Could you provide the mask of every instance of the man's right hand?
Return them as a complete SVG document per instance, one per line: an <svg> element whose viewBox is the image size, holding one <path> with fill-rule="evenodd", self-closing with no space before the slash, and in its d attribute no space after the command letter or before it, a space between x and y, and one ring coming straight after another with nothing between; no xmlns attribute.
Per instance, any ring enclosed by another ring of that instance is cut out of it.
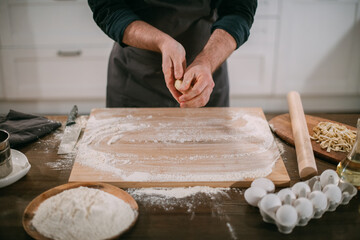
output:
<svg viewBox="0 0 360 240"><path fill-rule="evenodd" d="M170 36L149 24L143 21L137 20L128 25L128 26L125 30L123 37L122 42L128 45L139 48L159 52L161 52L162 56L162 68L164 75L166 84L173 97L179 102L179 98L182 94L176 90L174 86L175 79L182 79L183 77L186 66L185 51L184 47L178 42Z"/></svg>
<svg viewBox="0 0 360 240"><path fill-rule="evenodd" d="M174 84L176 79L183 79L184 71L186 67L186 60L185 55L186 55L184 47L178 42L171 37L167 37L161 44L159 47L162 54L162 68L164 75L166 85L173 97L179 102L179 98L182 94L175 88Z"/></svg>

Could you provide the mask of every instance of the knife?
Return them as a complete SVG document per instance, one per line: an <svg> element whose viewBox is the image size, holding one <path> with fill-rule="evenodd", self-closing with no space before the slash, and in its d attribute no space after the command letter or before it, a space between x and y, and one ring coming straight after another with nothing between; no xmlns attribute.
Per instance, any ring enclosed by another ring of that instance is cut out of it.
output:
<svg viewBox="0 0 360 240"><path fill-rule="evenodd" d="M57 154L66 154L72 152L76 144L80 134L81 130L81 126L77 125L75 120L76 120L78 113L78 109L76 105L74 105L70 113L69 114L67 119L63 137L60 144Z"/></svg>

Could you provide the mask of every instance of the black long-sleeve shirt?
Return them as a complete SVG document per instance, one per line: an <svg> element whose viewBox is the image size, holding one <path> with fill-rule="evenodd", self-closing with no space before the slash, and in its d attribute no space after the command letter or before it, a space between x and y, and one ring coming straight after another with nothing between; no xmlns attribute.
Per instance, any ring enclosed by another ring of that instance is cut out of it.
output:
<svg viewBox="0 0 360 240"><path fill-rule="evenodd" d="M89 5L93 13L93 17L98 26L111 38L115 41L124 46L122 42L124 32L127 26L132 22L136 20L146 20L144 16L142 16L141 11L146 5L146 0L88 0ZM237 44L237 48L243 44L249 37L249 31L254 20L254 17L257 6L257 0L211 0L211 10L217 10L217 18L212 26L211 31L218 29L223 29L233 36ZM164 1L164 5L170 5L174 1L168 0Z"/></svg>

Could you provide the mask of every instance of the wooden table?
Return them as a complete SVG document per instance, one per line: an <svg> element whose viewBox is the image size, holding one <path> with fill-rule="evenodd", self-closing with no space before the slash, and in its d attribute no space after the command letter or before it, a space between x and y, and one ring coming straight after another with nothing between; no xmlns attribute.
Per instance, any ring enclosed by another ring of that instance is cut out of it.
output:
<svg viewBox="0 0 360 240"><path fill-rule="evenodd" d="M140 214L137 224L122 237L126 239L348 239L359 239L360 219L360 207L359 194L353 198L347 206L340 205L335 212L326 212L321 219L313 219L304 227L296 227L290 235L280 234L275 225L263 222L258 209L250 206L245 202L243 193L245 189L232 189L227 192L228 196L218 195L213 199L205 195L196 195L196 201L191 197L186 199L193 203L191 207L181 204L166 208L138 200ZM30 239L22 227L22 215L29 202L41 193L53 187L66 183L69 177L74 156L69 155L61 157L56 154L63 128L19 150L27 156L32 166L28 174L17 182L0 190L0 239ZM289 174L291 178L291 185L299 181L295 152L294 148L282 142L285 151L282 155ZM354 126L360 114L312 114ZM336 169L335 165L317 159L317 165L320 173L326 169ZM48 116L52 119L65 122L66 116ZM269 121L276 114L265 114Z"/></svg>

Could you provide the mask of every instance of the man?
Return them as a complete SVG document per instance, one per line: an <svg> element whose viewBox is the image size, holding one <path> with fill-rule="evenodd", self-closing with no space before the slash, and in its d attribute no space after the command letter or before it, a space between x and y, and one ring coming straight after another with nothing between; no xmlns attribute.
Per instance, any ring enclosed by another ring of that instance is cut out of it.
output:
<svg viewBox="0 0 360 240"><path fill-rule="evenodd" d="M165 1L157 0L88 0L95 21L106 34L115 41L109 60L107 94L107 107L201 107L205 106L214 107L222 107L229 106L229 86L226 61L230 54L247 40L257 6L257 0L186 0L182 1L170 0ZM182 79L183 81L178 91L174 86L175 79Z"/></svg>

